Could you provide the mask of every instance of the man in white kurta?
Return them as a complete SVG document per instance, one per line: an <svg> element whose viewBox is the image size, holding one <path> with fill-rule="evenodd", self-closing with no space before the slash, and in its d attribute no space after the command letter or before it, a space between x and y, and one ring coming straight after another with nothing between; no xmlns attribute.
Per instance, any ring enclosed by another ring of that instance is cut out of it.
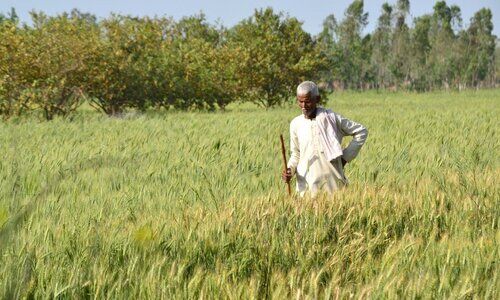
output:
<svg viewBox="0 0 500 300"><path fill-rule="evenodd" d="M332 192L346 185L348 181L344 173L344 165L356 157L366 140L368 133L367 129L362 125L346 118L336 113L317 106L320 99L317 87L313 82L307 81L298 86L297 93L298 103L302 110L303 114L293 119L290 125L290 139L291 155L288 165L288 170L283 173L283 180L288 181L296 174L297 190L300 196L304 196L309 191L310 195L314 197L321 191ZM341 149L342 138L348 135L354 137L346 149Z"/></svg>

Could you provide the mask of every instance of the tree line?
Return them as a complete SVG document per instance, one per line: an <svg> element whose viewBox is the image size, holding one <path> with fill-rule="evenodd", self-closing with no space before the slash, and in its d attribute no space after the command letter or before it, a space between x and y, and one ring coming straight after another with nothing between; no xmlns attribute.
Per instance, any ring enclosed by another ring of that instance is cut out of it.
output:
<svg viewBox="0 0 500 300"><path fill-rule="evenodd" d="M325 19L322 32L314 37L303 30L300 21L270 8L256 10L253 15L230 28L208 22L203 14L183 18L177 21L168 17L134 17L114 14L104 19L98 19L93 15L75 10L55 16L48 16L42 12L31 12L32 25L21 24L13 8L10 13L0 15L0 114L5 118L35 111L41 112L48 121L58 115L65 116L71 114L84 102L109 115L119 114L128 109L144 110L151 109L224 109L231 101L252 102L266 108L284 103L293 96L295 86L304 79L314 79L327 89L401 89L421 91L445 88L476 88L496 85L495 44L491 10L484 8L475 13L467 28L463 28L459 7L447 5L445 1L436 2L433 13L416 18L412 26L408 25L409 0L398 0L394 6L384 3L375 32L363 35L368 15L364 10L363 0L354 0L346 10L340 22L333 14Z"/></svg>
<svg viewBox="0 0 500 300"><path fill-rule="evenodd" d="M455 5L448 6L445 1L436 1L432 13L414 19L412 28L408 24L410 0L398 0L395 5L383 4L376 28L373 33L362 35L362 31L367 24L368 15L363 9L363 1L354 1L345 12L343 20L338 22L334 15L328 16L324 22L322 31L318 37L318 46L328 62L328 67L323 70L323 79L331 78L330 82L341 88L363 89L374 88L387 88L396 89L401 88L420 91L445 88L462 89L472 87L496 86L496 69L495 58L496 38L492 33L493 27L491 10L486 8L477 11L471 19L468 27L464 29L460 8Z"/></svg>

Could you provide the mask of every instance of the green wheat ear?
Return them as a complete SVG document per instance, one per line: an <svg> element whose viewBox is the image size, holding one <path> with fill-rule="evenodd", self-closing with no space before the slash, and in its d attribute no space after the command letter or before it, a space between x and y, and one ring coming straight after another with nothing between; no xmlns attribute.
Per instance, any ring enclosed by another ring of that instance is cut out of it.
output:
<svg viewBox="0 0 500 300"><path fill-rule="evenodd" d="M5 224L6 224L9 217L8 211L6 207L0 206L0 229L2 229Z"/></svg>
<svg viewBox="0 0 500 300"><path fill-rule="evenodd" d="M135 243L142 246L146 246L151 243L154 239L154 233L152 228L148 225L144 225L134 231L133 235L133 239Z"/></svg>

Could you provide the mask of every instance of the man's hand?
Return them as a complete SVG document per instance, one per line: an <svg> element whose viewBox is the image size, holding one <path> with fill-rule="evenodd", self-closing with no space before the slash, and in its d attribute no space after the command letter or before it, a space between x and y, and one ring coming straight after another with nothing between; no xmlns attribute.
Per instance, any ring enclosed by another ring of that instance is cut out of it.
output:
<svg viewBox="0 0 500 300"><path fill-rule="evenodd" d="M286 183L290 182L290 181L292 177L293 176L290 168L287 168L287 170L284 170L282 173L282 177L283 181L287 182Z"/></svg>

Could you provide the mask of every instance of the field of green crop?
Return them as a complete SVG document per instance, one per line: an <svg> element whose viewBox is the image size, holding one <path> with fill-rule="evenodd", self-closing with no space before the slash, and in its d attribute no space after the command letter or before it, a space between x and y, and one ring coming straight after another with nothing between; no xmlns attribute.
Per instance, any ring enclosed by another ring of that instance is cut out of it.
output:
<svg viewBox="0 0 500 300"><path fill-rule="evenodd" d="M500 89L454 93L345 93L332 95L326 106L367 126L370 134L358 158L346 167L351 186L333 195L312 199L289 198L280 179L281 166L279 134L283 132L288 141L288 123L300 111L294 106L265 110L238 105L219 113L175 112L134 114L118 119L83 110L72 120L39 121L30 118L0 122L0 298L177 298L391 298L499 298L500 182L499 143Z"/></svg>

